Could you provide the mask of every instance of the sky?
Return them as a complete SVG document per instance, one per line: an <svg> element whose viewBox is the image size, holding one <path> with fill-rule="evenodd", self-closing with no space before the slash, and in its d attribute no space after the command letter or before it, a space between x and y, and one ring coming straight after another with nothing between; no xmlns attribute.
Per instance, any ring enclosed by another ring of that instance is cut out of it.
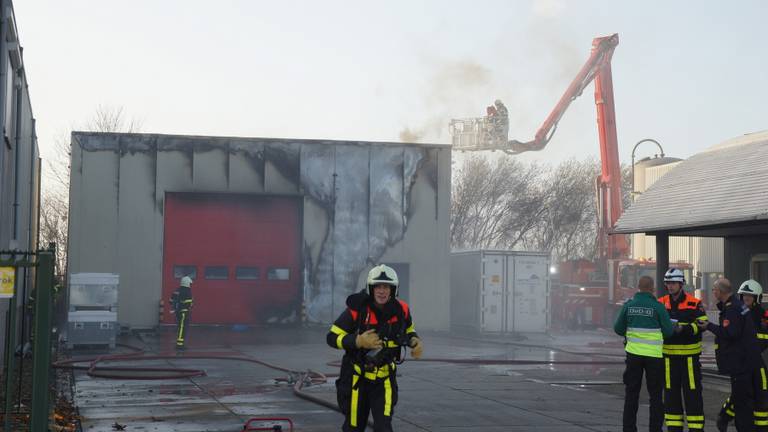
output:
<svg viewBox="0 0 768 432"><path fill-rule="evenodd" d="M450 143L447 124L451 118L482 116L487 106L500 97L510 109L510 138L529 141L589 55L592 38L618 32L620 40L612 61L620 160L629 162L633 144L646 137L660 141L667 155L684 158L731 137L768 128L768 59L764 48L768 35L768 2L759 0L610 2L595 0L419 1L355 2L351 1L163 0L102 1L92 0L17 0L14 4L42 157L51 157L54 142L92 119L98 106L120 108L147 133L382 141L397 141L406 129L425 143ZM550 163L572 158L600 157L592 85L564 116L553 139L544 150L516 157ZM638 156L652 155L655 147L639 147Z"/></svg>

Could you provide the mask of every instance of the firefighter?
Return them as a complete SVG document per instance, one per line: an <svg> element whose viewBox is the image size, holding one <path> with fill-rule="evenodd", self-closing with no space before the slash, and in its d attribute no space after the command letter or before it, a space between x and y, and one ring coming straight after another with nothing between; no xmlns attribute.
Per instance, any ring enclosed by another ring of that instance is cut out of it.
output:
<svg viewBox="0 0 768 432"><path fill-rule="evenodd" d="M762 286L756 281L751 279L742 283L737 293L744 304L749 308L756 332L758 345L762 353L768 347L768 312L761 306ZM761 356L760 373L753 376L754 408L754 420L755 430L761 432L768 432L768 384L766 380L766 367ZM718 416L717 427L720 432L726 431L729 423L735 415L734 406L729 395L725 401Z"/></svg>
<svg viewBox="0 0 768 432"><path fill-rule="evenodd" d="M399 396L395 370L397 364L401 363L401 347L409 345L413 357L418 359L422 356L423 346L415 331L410 311L407 303L397 298L399 282L396 272L389 266L377 265L367 275L367 288L348 297L346 301L347 309L337 318L327 335L327 342L330 347L345 350L339 377L336 381L338 405L345 416L342 431L365 431L369 412L372 413L375 432L392 432L392 415Z"/></svg>
<svg viewBox="0 0 768 432"><path fill-rule="evenodd" d="M687 423L689 431L702 431L704 426L701 367L699 358L702 350L700 329L695 322L707 320L706 313L699 299L684 291L685 278L683 272L676 268L671 268L665 273L664 281L668 294L659 298L677 327L675 333L664 340L663 349L665 368L664 405L665 409L665 423L669 432L683 431L684 424Z"/></svg>
<svg viewBox="0 0 768 432"><path fill-rule="evenodd" d="M708 330L715 334L715 352L717 365L719 373L730 375L731 391L730 401L734 408L736 429L740 432L754 430L754 397L753 384L760 375L761 358L754 322L750 315L750 310L733 293L733 289L728 279L722 278L716 281L713 287L713 294L719 301L717 305L720 312L719 317L719 325L712 323L698 322L699 328Z"/></svg>
<svg viewBox="0 0 768 432"><path fill-rule="evenodd" d="M662 432L664 409L662 399L662 391L664 376L664 364L662 350L663 337L671 335L675 330L666 310L653 295L654 280L648 276L642 276L638 283L638 292L624 304L614 324L614 331L619 335L625 337L626 367L623 376L625 387L625 397L623 415L623 432L637 432L636 421L643 376L645 373L650 405L649 412L649 432Z"/></svg>
<svg viewBox="0 0 768 432"><path fill-rule="evenodd" d="M190 318L190 311L193 305L193 300L191 290L191 286L193 281L190 276L185 276L181 279L179 288L173 292L170 301L172 308L172 312L175 314L177 323L176 344L175 346L177 351L183 351L187 348L185 344Z"/></svg>
<svg viewBox="0 0 768 432"><path fill-rule="evenodd" d="M497 99L494 103L494 105L496 112L495 116L493 118L495 122L495 126L497 138L501 143L506 143L508 137L509 121L508 114L508 110L501 100Z"/></svg>

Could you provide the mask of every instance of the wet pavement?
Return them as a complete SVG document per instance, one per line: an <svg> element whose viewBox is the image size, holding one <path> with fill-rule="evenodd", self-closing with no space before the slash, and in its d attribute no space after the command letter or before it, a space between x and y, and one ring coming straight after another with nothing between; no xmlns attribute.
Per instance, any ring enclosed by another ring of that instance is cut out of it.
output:
<svg viewBox="0 0 768 432"><path fill-rule="evenodd" d="M621 429L623 350L620 338L603 331L590 331L518 337L484 335L482 339L435 333L422 335L425 342L425 358L505 360L533 360L561 362L597 362L593 364L506 364L502 365L460 364L408 360L397 370L400 393L393 420L395 431L616 431ZM108 364L118 366L203 369L206 376L180 379L142 380L92 378L80 371L76 372L75 398L82 417L84 432L115 431L114 426L125 426L125 431L217 431L240 431L247 420L253 417L286 417L292 419L297 431L339 431L343 416L325 407L299 398L293 394L289 373L250 362L227 359L233 356L255 359L295 371L311 370L331 374L338 373L338 368L327 364L340 361L341 352L325 346L325 328L294 329L261 327L244 332L233 332L226 328L192 327L189 351L178 357L173 351L173 335L170 329L123 338L123 342L144 349L148 355L167 354L168 358L146 361L127 360ZM716 378L705 378L706 431L714 431L714 417L727 391L727 382ZM335 400L334 378L329 377L326 384L305 386L304 392L333 404ZM647 401L642 393L638 429L647 429ZM189 357L202 354L219 357L215 359L194 359ZM92 356L98 352L88 350L72 354ZM114 352L130 352L119 348Z"/></svg>

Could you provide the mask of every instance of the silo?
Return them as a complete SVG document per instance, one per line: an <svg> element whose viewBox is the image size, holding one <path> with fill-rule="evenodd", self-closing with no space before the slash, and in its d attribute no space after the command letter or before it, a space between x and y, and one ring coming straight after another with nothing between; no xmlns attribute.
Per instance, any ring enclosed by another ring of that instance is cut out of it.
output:
<svg viewBox="0 0 768 432"><path fill-rule="evenodd" d="M634 172L633 191L637 193L642 193L647 189L646 182L646 170L649 168L673 163L683 160L678 158L663 156L665 157L646 157L636 162L634 166ZM637 197L636 193L632 200L633 200Z"/></svg>
<svg viewBox="0 0 768 432"><path fill-rule="evenodd" d="M632 201L634 202L653 182L646 183L647 177L647 172L649 168L658 167L675 163L682 160L678 158L670 157L647 157L640 160L635 163L633 173L633 192ZM645 234L631 234L631 245L632 257L638 259L648 259L655 255L655 250L648 250L646 238Z"/></svg>

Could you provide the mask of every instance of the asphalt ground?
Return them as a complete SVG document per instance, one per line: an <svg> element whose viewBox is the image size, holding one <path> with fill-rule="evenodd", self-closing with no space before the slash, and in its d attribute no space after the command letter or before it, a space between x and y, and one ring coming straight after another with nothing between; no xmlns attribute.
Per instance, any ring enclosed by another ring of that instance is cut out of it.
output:
<svg viewBox="0 0 768 432"><path fill-rule="evenodd" d="M424 360L408 360L398 368L399 400L394 410L393 424L396 431L620 431L623 403L623 386L621 382L623 349L619 338L607 332L591 331L515 337L502 335L454 336L442 333L422 333L425 346ZM297 397L290 382L299 376L254 363L219 359L191 359L194 355L239 356L255 359L296 371L310 370L330 374L338 373L338 367L330 365L340 360L342 353L325 345L325 328L300 328L261 327L235 333L228 328L191 327L189 349L179 357L175 355L172 329L123 337L122 342L144 349L147 354L167 354L170 358L148 361L127 360L108 364L112 366L193 368L204 370L207 375L193 378L149 380L91 378L81 371L76 372L75 401L80 411L84 432L114 431L122 427L127 431L232 431L240 431L246 421L254 417L283 417L292 419L296 431L339 431L344 417L329 408ZM703 382L706 422L705 431L715 431L714 418L728 392L727 380L706 375ZM550 364L458 364L424 361L431 358L490 360L528 360L554 362ZM335 405L334 380L331 376L325 383L304 387L306 393ZM647 430L647 396L642 392L638 430ZM76 351L73 355L93 357L104 352L89 349ZM702 357L706 363L711 355L709 348ZM561 364L557 362L585 362L581 364ZM267 421L253 426L268 426ZM128 352L124 347L115 352Z"/></svg>

